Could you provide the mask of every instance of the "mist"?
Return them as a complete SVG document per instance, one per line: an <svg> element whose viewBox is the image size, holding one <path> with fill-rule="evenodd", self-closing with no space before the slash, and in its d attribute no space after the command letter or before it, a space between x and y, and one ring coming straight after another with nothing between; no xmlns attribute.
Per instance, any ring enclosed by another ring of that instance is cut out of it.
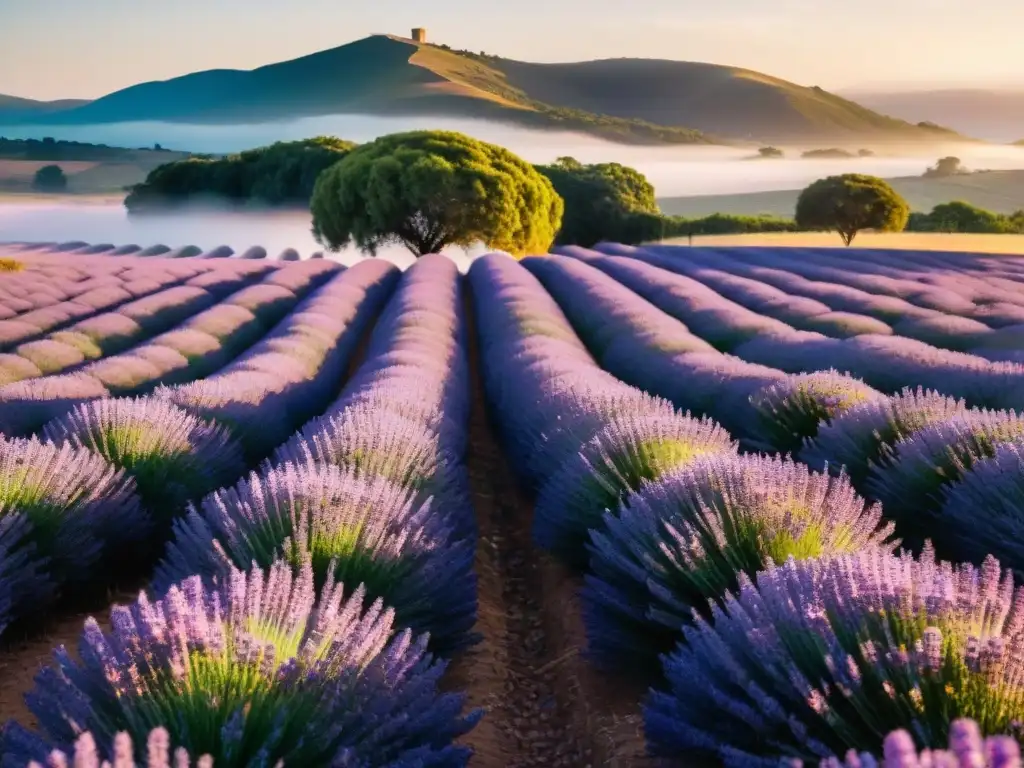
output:
<svg viewBox="0 0 1024 768"><path fill-rule="evenodd" d="M660 198L800 189L819 177L857 171L882 177L919 176L942 155L956 154L970 170L1024 169L1024 148L983 144L937 145L904 147L872 146L870 142L856 143L847 149L870 148L877 154L870 158L800 160L801 147L784 147L786 159L745 161L756 154L756 148L705 146L650 147L616 144L578 133L529 130L501 123L445 117L385 117L358 115L336 115L279 122L240 125L202 125L150 122L73 126L0 126L0 135L12 138L52 138L130 147L149 147L158 142L165 148L205 153L235 152L279 141L329 134L362 143L389 133L426 128L456 130L506 147L532 163L548 163L568 154L585 163L618 162L638 169L648 177ZM291 246L305 256L320 249L311 236L309 216L302 212L246 213L201 209L159 216L129 217L117 201L103 205L48 201L41 203L0 203L0 240L77 240L146 245L162 243L172 247L193 244L208 250L224 243L238 251L258 243L272 254ZM409 256L401 247L380 254L399 261ZM342 261L355 254L340 254Z"/></svg>

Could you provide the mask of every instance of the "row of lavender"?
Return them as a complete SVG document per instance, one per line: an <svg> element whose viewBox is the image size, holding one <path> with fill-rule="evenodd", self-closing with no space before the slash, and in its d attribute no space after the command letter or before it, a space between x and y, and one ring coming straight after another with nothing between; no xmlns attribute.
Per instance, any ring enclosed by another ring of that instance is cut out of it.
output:
<svg viewBox="0 0 1024 768"><path fill-rule="evenodd" d="M903 728L885 743L890 765L908 765L907 739L931 746L943 745L955 716L975 717L989 733L1006 733L1023 710L1012 643L1024 618L1010 579L991 558L981 570L936 561L928 548L918 561L893 553L897 545L878 505L866 505L842 475L817 474L787 459L737 454L729 436L712 422L696 420L602 372L545 288L527 270L504 257L478 259L468 274L477 300L487 393L512 460L536 491L535 538L585 575L583 599L590 657L611 671L643 675L655 685L644 710L651 752L683 765L705 754L735 765L788 765L793 760L835 759L850 750L878 754L886 731ZM654 315L628 340L613 328L631 310L614 301L604 306L578 282L571 301L590 310L577 327L598 348L641 346L679 338L679 328L657 323ZM984 749L971 724L961 723L951 733L963 755ZM1014 765L1015 744L997 739L987 747L1003 756L992 764ZM551 288L558 259L527 262ZM850 765L871 765L871 757L850 755ZM648 346L648 360L633 356L636 369L654 361ZM1008 684L987 688L994 675ZM682 391L688 382L680 377L673 382Z"/></svg>
<svg viewBox="0 0 1024 768"><path fill-rule="evenodd" d="M239 252L223 244L211 250L204 250L194 245L190 245L174 248L161 244L150 246L144 248L133 244L118 246L111 244L88 244L81 241L69 241L64 243L48 242L39 242L0 244L0 251L10 251L14 254L21 254L37 252L52 253L65 253L71 255L93 255L151 257L156 256L167 258L223 259L228 258L251 260L268 259L268 251L261 246L254 246ZM291 262L301 260L301 255L293 248L286 248L275 257L278 261ZM311 253L310 259L323 259L323 251Z"/></svg>
<svg viewBox="0 0 1024 768"><path fill-rule="evenodd" d="M528 267L540 276L605 367L628 381L671 399L676 406L714 417L753 448L792 453L818 469L844 467L862 495L881 502L904 542L917 548L930 537L944 557L980 563L987 553L997 554L1007 567L1024 572L1024 552L1007 533L1018 524L1020 503L1014 500L1024 483L1020 457L1024 446L1024 420L1017 411L972 409L962 400L918 389L887 396L855 378L834 373L788 374L718 352L680 320L686 318L703 330L714 316L691 311L686 304L699 300L673 274L646 264L582 255L605 273L563 257L527 260ZM979 504L991 510L981 527L973 510Z"/></svg>
<svg viewBox="0 0 1024 768"><path fill-rule="evenodd" d="M151 726L165 727L148 737L156 765L169 764L169 742L214 755L217 765L289 764L465 765L469 750L452 744L480 715L461 716L462 696L436 692L443 664L434 659L466 647L475 618L474 531L464 464L468 410L468 377L459 278L453 264L438 257L423 260L404 275L369 341L365 362L338 397L357 338L399 280L396 268L377 261L363 262L321 288L246 356L208 380L160 390L148 399L98 401L45 428L56 439L84 444L133 476L144 511L172 527L171 539L154 577L153 595L114 612L112 634L87 624L80 662L58 652L57 669L44 670L28 700L44 732L37 736L12 723L5 729L3 765L24 766L28 759L44 760L51 744L68 751L83 728L93 729L79 750L106 758L131 747L115 731L127 730L141 750ZM239 468L265 455L274 442L320 412L243 482L208 495L180 517L182 505L239 474ZM171 501L166 482L196 481ZM193 427L184 442L166 440L185 421ZM196 414L224 416L220 425Z"/></svg>

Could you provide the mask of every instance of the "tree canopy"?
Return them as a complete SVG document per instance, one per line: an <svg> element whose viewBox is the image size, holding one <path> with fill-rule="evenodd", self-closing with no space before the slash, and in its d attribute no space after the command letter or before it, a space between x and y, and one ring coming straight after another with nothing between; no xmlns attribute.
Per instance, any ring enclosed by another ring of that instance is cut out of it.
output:
<svg viewBox="0 0 1024 768"><path fill-rule="evenodd" d="M834 230L839 233L845 245L849 246L859 231L868 229L880 231L899 232L906 227L910 211L907 202L894 191L890 185L880 178L861 174L847 174L825 178L814 182L801 192L797 201L795 219L798 226L806 230Z"/></svg>
<svg viewBox="0 0 1024 768"><path fill-rule="evenodd" d="M171 206L201 197L217 198L234 202L248 202L276 205L290 204L307 205L317 178L321 172L340 160L357 145L334 137L316 137L299 141L281 142L223 157L198 156L161 165L150 173L144 183L135 186L125 201L129 210Z"/></svg>
<svg viewBox="0 0 1024 768"><path fill-rule="evenodd" d="M912 213L907 228L916 231L969 233L976 234L1024 234L1024 210L1007 215L987 210L963 201L953 201L936 205L930 213Z"/></svg>
<svg viewBox="0 0 1024 768"><path fill-rule="evenodd" d="M585 165L571 157L559 157L554 164L536 166L539 171L550 180L556 191L565 201L565 210L561 228L556 237L556 243L589 246L601 241L631 242L631 231L637 228L632 220L638 214L660 215L654 188L644 175L632 168L616 163Z"/></svg>
<svg viewBox="0 0 1024 768"><path fill-rule="evenodd" d="M324 246L335 251L352 244L371 254L389 243L402 244L417 256L436 252L450 245L468 246L478 243L516 255L547 252L560 226L565 206L549 180L525 161L503 148L452 131L416 131L385 136L359 147L322 174L316 183L311 202L314 236Z"/></svg>
<svg viewBox="0 0 1024 768"><path fill-rule="evenodd" d="M67 178L63 171L59 165L47 165L38 169L34 175L33 184L33 188L40 191L53 192L57 192L66 190L68 182Z"/></svg>
<svg viewBox="0 0 1024 768"><path fill-rule="evenodd" d="M945 177L963 174L967 172L959 158L954 156L947 156L937 160L935 166L929 167L923 175L926 177Z"/></svg>

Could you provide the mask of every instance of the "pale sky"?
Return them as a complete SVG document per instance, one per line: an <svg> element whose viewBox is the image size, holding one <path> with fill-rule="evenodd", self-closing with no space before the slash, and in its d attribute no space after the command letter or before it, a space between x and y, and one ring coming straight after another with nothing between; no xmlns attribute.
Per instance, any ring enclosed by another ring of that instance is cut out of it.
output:
<svg viewBox="0 0 1024 768"><path fill-rule="evenodd" d="M571 61L597 58L640 57L701 61L746 67L807 85L819 85L827 89L929 87L952 85L1024 85L1024 0L702 0L429 0L27 0L0 0L0 93L39 99L94 98L130 85L213 68L247 69L340 45L376 32L408 35L412 26L426 26L431 41L528 61Z"/></svg>

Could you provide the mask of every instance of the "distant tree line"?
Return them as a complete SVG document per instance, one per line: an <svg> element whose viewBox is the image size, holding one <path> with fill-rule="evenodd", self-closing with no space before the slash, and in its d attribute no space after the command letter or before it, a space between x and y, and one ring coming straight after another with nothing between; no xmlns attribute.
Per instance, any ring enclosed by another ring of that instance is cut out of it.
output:
<svg viewBox="0 0 1024 768"><path fill-rule="evenodd" d="M308 205L317 179L321 172L338 162L357 145L337 138L323 136L299 141L282 142L222 157L196 156L162 165L150 172L145 181L133 187L125 201L126 207L132 212L166 208L201 199L214 199L238 203L279 206Z"/></svg>
<svg viewBox="0 0 1024 768"><path fill-rule="evenodd" d="M11 160L42 161L60 161L97 162L123 160L127 154L139 151L172 153L161 148L159 144L151 148L142 148L135 150L101 144L94 144L70 141L56 140L50 136L42 139L13 139L0 137L0 159Z"/></svg>

